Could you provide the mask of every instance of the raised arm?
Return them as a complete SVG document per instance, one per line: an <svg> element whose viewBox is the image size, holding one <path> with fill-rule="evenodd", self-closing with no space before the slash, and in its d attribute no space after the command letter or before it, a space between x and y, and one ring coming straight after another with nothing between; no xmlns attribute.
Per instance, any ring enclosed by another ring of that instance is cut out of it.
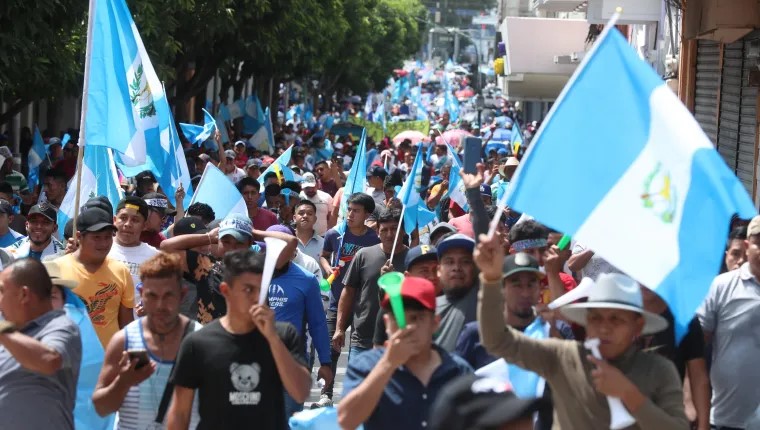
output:
<svg viewBox="0 0 760 430"><path fill-rule="evenodd" d="M565 342L553 339L541 340L533 339L510 327L505 324L503 315L504 303L502 292L503 278L501 271L501 264L493 264L504 260L504 251L501 245L500 233L496 232L490 240L486 235L481 235L473 256L480 271L480 288L477 308L481 343L491 355L504 358L508 362L535 372L546 378L556 369L562 347Z"/></svg>

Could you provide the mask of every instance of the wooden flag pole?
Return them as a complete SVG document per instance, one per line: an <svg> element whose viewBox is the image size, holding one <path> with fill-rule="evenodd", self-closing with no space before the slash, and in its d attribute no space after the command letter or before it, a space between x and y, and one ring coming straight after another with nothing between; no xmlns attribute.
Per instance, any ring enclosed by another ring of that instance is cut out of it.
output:
<svg viewBox="0 0 760 430"><path fill-rule="evenodd" d="M88 103L88 92L91 61L92 43L92 36L93 26L96 4L96 0L89 0L88 21L86 45L86 51L81 114L79 132L78 151L76 173L76 189L73 219L73 232L77 232L77 220L79 213L80 204L81 182L84 150L86 133L85 132L85 121Z"/></svg>

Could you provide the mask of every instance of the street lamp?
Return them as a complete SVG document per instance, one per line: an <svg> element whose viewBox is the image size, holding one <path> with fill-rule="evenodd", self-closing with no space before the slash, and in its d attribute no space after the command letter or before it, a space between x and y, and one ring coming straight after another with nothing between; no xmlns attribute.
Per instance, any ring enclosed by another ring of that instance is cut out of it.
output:
<svg viewBox="0 0 760 430"><path fill-rule="evenodd" d="M476 53L476 60L475 65L477 80L477 84L476 91L480 92L481 88L481 78L479 69L480 61L480 51L476 42L474 38L464 32L454 28L447 28L446 31L469 39L472 43Z"/></svg>

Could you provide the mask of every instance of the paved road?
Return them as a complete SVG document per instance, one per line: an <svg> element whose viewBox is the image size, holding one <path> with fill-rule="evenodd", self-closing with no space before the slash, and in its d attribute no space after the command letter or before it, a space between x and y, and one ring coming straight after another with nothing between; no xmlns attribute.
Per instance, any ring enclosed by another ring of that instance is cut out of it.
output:
<svg viewBox="0 0 760 430"><path fill-rule="evenodd" d="M344 347L340 357L338 363L334 388L334 395L333 400L336 405L339 400L343 391L343 381L346 371L348 355L348 347ZM304 405L306 409L314 402L319 401L321 390L315 382L312 387L310 395ZM315 379L318 367L318 360L312 372L312 379Z"/></svg>

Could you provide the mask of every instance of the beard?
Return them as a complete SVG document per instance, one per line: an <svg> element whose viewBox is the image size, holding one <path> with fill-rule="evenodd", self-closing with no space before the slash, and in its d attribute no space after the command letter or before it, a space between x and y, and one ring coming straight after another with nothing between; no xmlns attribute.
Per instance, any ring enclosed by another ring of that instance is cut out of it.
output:
<svg viewBox="0 0 760 430"><path fill-rule="evenodd" d="M36 240L29 236L29 239L32 244L36 246L40 246L44 245L50 240L50 236L40 241L41 240Z"/></svg>

